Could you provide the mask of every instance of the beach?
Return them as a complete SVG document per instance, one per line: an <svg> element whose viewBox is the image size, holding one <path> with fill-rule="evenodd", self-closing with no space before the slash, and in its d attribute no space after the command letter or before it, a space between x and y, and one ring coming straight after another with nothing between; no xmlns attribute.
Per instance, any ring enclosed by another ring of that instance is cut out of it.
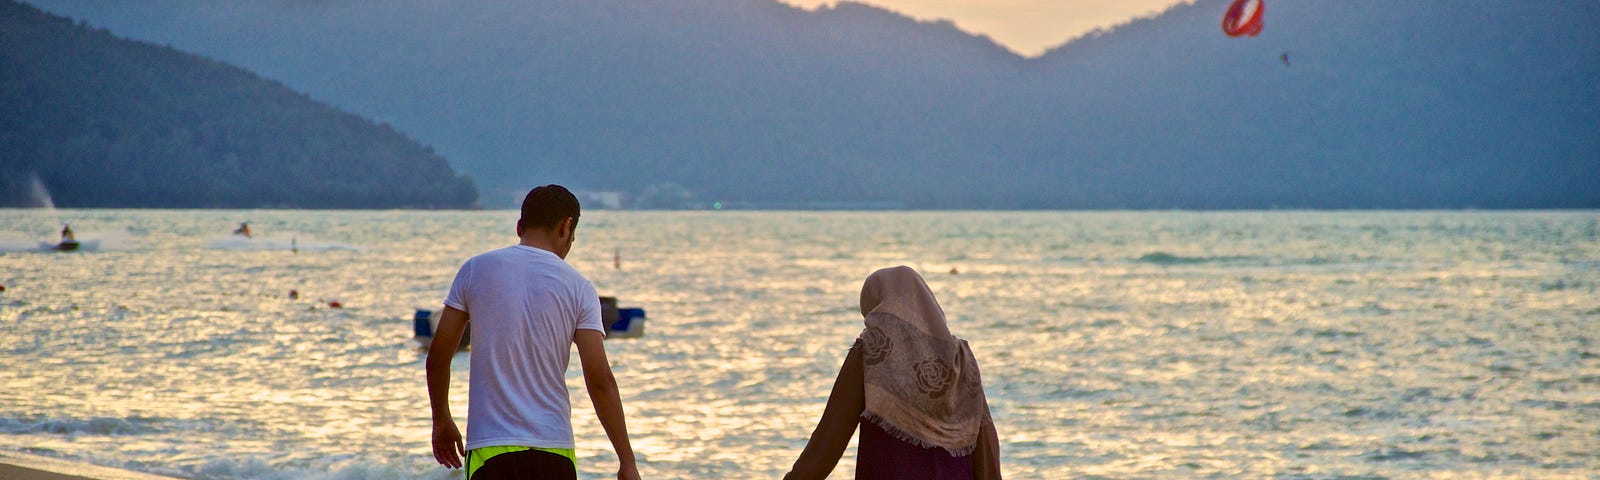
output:
<svg viewBox="0 0 1600 480"><path fill-rule="evenodd" d="M91 477L78 476L34 469L5 464L0 464L0 477L16 480L98 480Z"/></svg>
<svg viewBox="0 0 1600 480"><path fill-rule="evenodd" d="M166 477L62 460L49 457L12 452L0 451L0 478L11 480L173 480L173 477Z"/></svg>

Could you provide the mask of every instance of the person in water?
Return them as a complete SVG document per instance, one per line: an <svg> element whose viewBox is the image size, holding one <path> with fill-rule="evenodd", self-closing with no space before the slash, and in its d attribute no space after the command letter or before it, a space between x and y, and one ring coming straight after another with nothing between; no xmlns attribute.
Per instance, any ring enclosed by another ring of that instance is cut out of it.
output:
<svg viewBox="0 0 1600 480"><path fill-rule="evenodd" d="M61 232L61 238L62 242L68 242L75 241L75 236L72 230L69 225L64 224L63 228Z"/></svg>
<svg viewBox="0 0 1600 480"><path fill-rule="evenodd" d="M247 238L251 238L251 233L247 222L241 222L240 227L236 229L233 233Z"/></svg>
<svg viewBox="0 0 1600 480"><path fill-rule="evenodd" d="M1001 479L998 436L989 410L976 361L966 341L950 334L943 311L922 277L908 266L880 269L868 277L861 291L861 309L866 327L848 352L817 427L785 480L824 480L836 466L859 424L860 430L855 478L887 480Z"/></svg>
<svg viewBox="0 0 1600 480"><path fill-rule="evenodd" d="M520 243L473 256L461 266L450 289L425 364L433 424L432 445L436 461L450 468L466 467L468 480L515 479L576 479L576 457L569 396L565 377L572 345L576 345L587 390L597 416L619 459L618 479L638 479L636 460L629 440L619 390L605 353L601 303L593 285L564 260L573 246L580 209L576 196L557 184L532 189L524 199L516 229ZM448 395L453 356L470 321L471 343L468 426L464 443L450 410Z"/></svg>

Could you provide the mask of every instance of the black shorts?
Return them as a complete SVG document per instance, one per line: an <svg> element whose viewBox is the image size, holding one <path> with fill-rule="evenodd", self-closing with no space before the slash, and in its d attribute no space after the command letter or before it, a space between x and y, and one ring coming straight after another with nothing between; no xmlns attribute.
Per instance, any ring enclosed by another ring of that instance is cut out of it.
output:
<svg viewBox="0 0 1600 480"><path fill-rule="evenodd" d="M526 450L495 455L484 462L483 466L471 473L470 480L576 480L577 476L572 459L553 453L537 450Z"/></svg>

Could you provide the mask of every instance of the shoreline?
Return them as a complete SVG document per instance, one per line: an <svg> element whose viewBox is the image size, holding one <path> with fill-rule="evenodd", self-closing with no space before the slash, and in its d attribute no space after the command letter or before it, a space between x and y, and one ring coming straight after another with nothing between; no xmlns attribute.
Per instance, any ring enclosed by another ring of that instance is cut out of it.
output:
<svg viewBox="0 0 1600 480"><path fill-rule="evenodd" d="M145 473L38 455L9 451L0 451L0 477L9 480L181 480L176 477L171 477Z"/></svg>

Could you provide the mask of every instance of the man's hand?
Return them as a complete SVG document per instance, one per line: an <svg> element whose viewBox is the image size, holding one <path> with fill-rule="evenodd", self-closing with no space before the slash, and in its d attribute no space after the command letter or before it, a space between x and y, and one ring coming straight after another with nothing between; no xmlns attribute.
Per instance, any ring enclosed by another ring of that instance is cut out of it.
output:
<svg viewBox="0 0 1600 480"><path fill-rule="evenodd" d="M580 329L574 334L574 342L579 353L585 384L599 420L614 448L620 464L618 479L634 480L639 478L635 458L627 432L624 412L617 385L609 364L603 344L604 334L596 330Z"/></svg>
<svg viewBox="0 0 1600 480"><path fill-rule="evenodd" d="M639 480L640 476L636 469L631 465L624 465L618 472L617 476L618 480Z"/></svg>
<svg viewBox="0 0 1600 480"><path fill-rule="evenodd" d="M433 453L437 462L449 468L455 469L463 467L463 459L466 454L462 437L454 421L435 422L432 437L432 443Z"/></svg>
<svg viewBox="0 0 1600 480"><path fill-rule="evenodd" d="M432 443L433 453L438 463L449 468L461 468L466 453L462 436L456 425L450 412L448 395L452 362L460 340L470 319L467 313L446 305L425 361L428 392L433 424Z"/></svg>

